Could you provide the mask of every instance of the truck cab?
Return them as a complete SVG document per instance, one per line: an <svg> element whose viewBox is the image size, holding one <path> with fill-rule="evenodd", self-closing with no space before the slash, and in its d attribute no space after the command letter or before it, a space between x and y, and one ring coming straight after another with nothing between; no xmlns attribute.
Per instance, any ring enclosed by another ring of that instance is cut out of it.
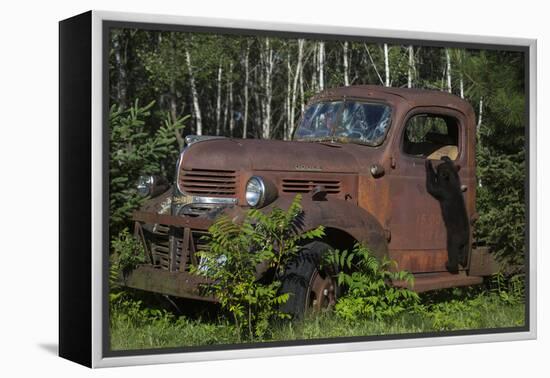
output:
<svg viewBox="0 0 550 378"><path fill-rule="evenodd" d="M457 274L447 273L446 231L438 201L427 192L425 162L430 159L436 166L445 155L458 166L461 186L472 231L477 217L475 205L476 194L475 159L476 128L474 111L466 101L446 92L373 86L349 86L323 91L310 100L294 132L292 141L243 139L190 135L176 165L176 179L168 190L157 184L163 181L153 177L141 182L141 190L150 197L142 209L134 213L135 233L144 245L148 261L134 270L125 280L126 286L176 296L213 301L217 298L203 297L198 289L204 279L189 273L189 266L197 263L196 251L205 248L201 236L222 212L237 217L252 206L267 212L274 207L287 208L297 193L303 196L304 231L323 225L326 235L320 243L331 248L351 248L355 242L364 243L379 258L387 257L396 261L400 270L406 270L416 275L413 290L422 291L479 284L484 276L494 272L496 265L486 248L477 248L471 236L467 265ZM334 288L334 282L320 274L314 283L313 272L310 284L313 296L319 298Z"/></svg>

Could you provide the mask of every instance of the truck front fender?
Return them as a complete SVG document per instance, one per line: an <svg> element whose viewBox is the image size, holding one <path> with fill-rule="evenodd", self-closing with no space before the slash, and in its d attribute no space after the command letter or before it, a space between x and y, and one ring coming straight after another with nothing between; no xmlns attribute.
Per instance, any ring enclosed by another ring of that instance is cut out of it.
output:
<svg viewBox="0 0 550 378"><path fill-rule="evenodd" d="M338 248L349 247L349 241L352 240L364 243L376 257L381 258L388 255L388 244L386 233L381 225L373 215L349 201L334 199L319 201L313 200L304 196L301 202L303 212L302 227L303 231L311 230L321 225L325 227L326 233L337 237L332 239L331 247ZM288 209L294 198L289 196L280 197L264 209L267 213L274 207L278 207L282 209ZM347 238L340 243L338 241L339 237Z"/></svg>

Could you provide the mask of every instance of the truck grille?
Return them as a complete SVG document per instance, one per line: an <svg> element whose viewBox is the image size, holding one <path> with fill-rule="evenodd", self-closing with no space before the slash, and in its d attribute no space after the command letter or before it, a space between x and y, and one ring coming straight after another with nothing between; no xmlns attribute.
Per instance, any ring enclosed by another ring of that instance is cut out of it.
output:
<svg viewBox="0 0 550 378"><path fill-rule="evenodd" d="M151 252L153 259L153 265L165 270L181 271L182 263L184 271L188 271L191 260L191 255L183 256L183 233L181 229L174 229L173 235L170 235L170 227L165 225L157 224L154 225L153 232L149 233L147 238L149 242ZM204 250L206 247L205 241L201 239L208 231L191 230L192 243L194 251L197 252ZM170 257L170 240L172 237L175 250L175 262L171 265Z"/></svg>
<svg viewBox="0 0 550 378"><path fill-rule="evenodd" d="M207 196L211 195L228 197L235 196L236 192L236 180L237 182L236 172L232 170L212 170L198 169L184 170L186 169L180 171L179 180L179 189L186 193L203 196Z"/></svg>
<svg viewBox="0 0 550 378"><path fill-rule="evenodd" d="M314 189L315 187L320 186L324 187L328 194L339 194L341 189L341 184L339 180L321 180L313 179L315 180L305 179L282 179L282 191L286 193L307 193Z"/></svg>

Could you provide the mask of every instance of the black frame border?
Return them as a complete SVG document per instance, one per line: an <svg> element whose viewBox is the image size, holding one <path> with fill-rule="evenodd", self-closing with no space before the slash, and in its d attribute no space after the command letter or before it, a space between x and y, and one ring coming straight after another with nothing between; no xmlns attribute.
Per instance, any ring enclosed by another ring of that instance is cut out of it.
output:
<svg viewBox="0 0 550 378"><path fill-rule="evenodd" d="M92 255L92 182L91 178L92 160L92 101L91 97L92 77L92 12L90 11L59 22L59 356L89 367L92 367L92 305L91 301L92 281L91 261Z"/></svg>

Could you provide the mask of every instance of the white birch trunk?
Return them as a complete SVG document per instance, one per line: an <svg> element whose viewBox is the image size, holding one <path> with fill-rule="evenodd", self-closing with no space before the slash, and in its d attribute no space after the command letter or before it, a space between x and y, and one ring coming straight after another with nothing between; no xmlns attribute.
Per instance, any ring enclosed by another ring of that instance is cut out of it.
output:
<svg viewBox="0 0 550 378"><path fill-rule="evenodd" d="M245 76L244 95L244 104L243 127L243 138L247 137L248 114L248 105L249 99L248 101L249 91L249 56L250 46L251 45L247 44L244 61Z"/></svg>
<svg viewBox="0 0 550 378"><path fill-rule="evenodd" d="M262 136L265 139L269 139L271 136L271 113L272 91L272 75L274 64L273 54L273 50L270 43L270 39L266 38L265 42L264 59L264 67L265 71L264 80L265 95L264 108L264 114Z"/></svg>
<svg viewBox="0 0 550 378"><path fill-rule="evenodd" d="M186 61L188 68L189 78L192 96L194 113L195 113L196 131L196 135L202 135L202 120L199 103L198 98L198 94L196 89L194 76L192 67L190 54L187 49L185 52Z"/></svg>
<svg viewBox="0 0 550 378"><path fill-rule="evenodd" d="M384 45L384 54L385 74L385 86L388 87L390 86L390 74L389 59L389 55L388 46L386 42Z"/></svg>
<svg viewBox="0 0 550 378"><path fill-rule="evenodd" d="M325 43L323 42L319 42L319 88L321 91L324 90L324 68L325 48Z"/></svg>
<svg viewBox="0 0 550 378"><path fill-rule="evenodd" d="M482 123L483 115L483 97L481 97L479 103L479 109L477 126L476 126L478 133L480 128L480 127Z"/></svg>
<svg viewBox="0 0 550 378"><path fill-rule="evenodd" d="M460 51L459 56L460 73L459 78L460 96L463 100L464 98L464 89L463 70L463 56L462 51Z"/></svg>
<svg viewBox="0 0 550 378"><path fill-rule="evenodd" d="M312 73L311 88L316 92L320 91L317 82L318 74L319 70L318 63L318 44L314 42L313 53L313 68L314 68Z"/></svg>
<svg viewBox="0 0 550 378"><path fill-rule="evenodd" d="M233 61L230 61L230 64L228 76L228 87L229 105L228 103L229 111L229 130L230 136L233 136L234 128L235 124L234 119L234 112L233 89Z"/></svg>
<svg viewBox="0 0 550 378"><path fill-rule="evenodd" d="M303 106L303 87L301 77L303 69L302 60L303 62L304 39L298 39L298 56L292 86L292 94L290 108L289 127L289 131L287 135L287 139L291 139L293 133L295 128L295 116L297 93L297 88L298 82L300 79L301 89L302 102L301 106Z"/></svg>
<svg viewBox="0 0 550 378"><path fill-rule="evenodd" d="M222 68L221 59L220 61L217 74L217 91L216 112L216 135L220 135L220 131L221 111L221 103L222 81L222 74L223 70Z"/></svg>
<svg viewBox="0 0 550 378"><path fill-rule="evenodd" d="M344 84L345 86L349 86L349 71L348 52L348 43L346 40L343 45L343 62Z"/></svg>
<svg viewBox="0 0 550 378"><path fill-rule="evenodd" d="M223 119L221 127L221 133L222 135L226 135L228 115L229 97L229 92L226 87L225 96L225 98L223 114Z"/></svg>
<svg viewBox="0 0 550 378"><path fill-rule="evenodd" d="M254 125L257 127L263 127L264 101L260 99L259 92L261 90L261 86L263 82L263 73L262 58L263 54L260 54L260 69L253 69L253 79L254 85L250 88L253 89L252 94L253 99L255 104L255 108L254 117L255 118ZM255 137L259 135L261 138L262 132L258 133L257 129L254 129L254 135Z"/></svg>
<svg viewBox="0 0 550 378"><path fill-rule="evenodd" d="M447 90L450 94L452 91L452 86L451 67L451 61L450 52L448 48L445 49L446 59L446 76L447 86Z"/></svg>
<svg viewBox="0 0 550 378"><path fill-rule="evenodd" d="M120 43L120 34L114 34L113 43L113 47L115 59L115 64L117 69L118 75L117 86L116 84L117 92L117 99L118 105L125 109L127 108L127 79L126 70L122 60L122 47Z"/></svg>
<svg viewBox="0 0 550 378"><path fill-rule="evenodd" d="M408 48L408 88L412 88L413 84L414 63L414 50L412 45L409 45Z"/></svg>
<svg viewBox="0 0 550 378"><path fill-rule="evenodd" d="M286 94L285 105L286 121L284 127L283 139L288 141L288 136L290 133L291 123L291 91L292 71L290 59L291 59L290 49L290 45L288 45L287 58L287 90Z"/></svg>
<svg viewBox="0 0 550 378"><path fill-rule="evenodd" d="M304 89L303 68L303 63L300 67L299 74L300 95L300 105L301 113L303 114L305 107ZM303 51L305 47L305 40L302 40L302 57L303 55Z"/></svg>

